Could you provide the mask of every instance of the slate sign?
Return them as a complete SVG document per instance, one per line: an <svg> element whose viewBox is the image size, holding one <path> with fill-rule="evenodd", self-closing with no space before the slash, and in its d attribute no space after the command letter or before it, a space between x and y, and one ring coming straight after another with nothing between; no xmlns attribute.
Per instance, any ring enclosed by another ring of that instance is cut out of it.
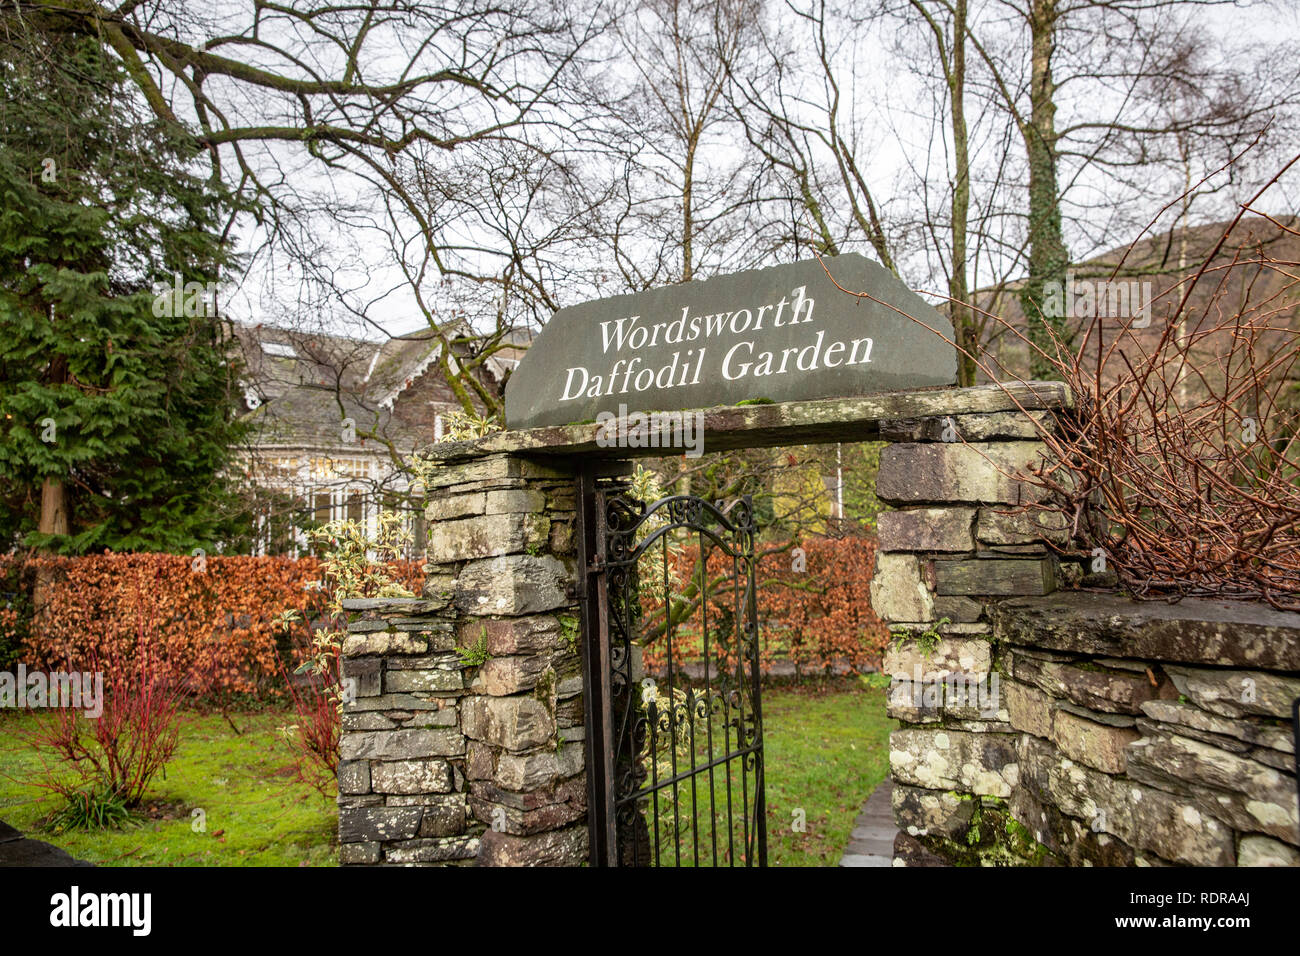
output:
<svg viewBox="0 0 1300 956"><path fill-rule="evenodd" d="M598 414L696 409L751 400L787 401L856 396L876 392L955 384L957 363L951 322L880 265L854 253L824 260L837 282L847 290L866 292L906 313L838 290L817 259L587 302L559 310L528 349L508 382L505 399L507 427L522 428L596 420Z"/></svg>

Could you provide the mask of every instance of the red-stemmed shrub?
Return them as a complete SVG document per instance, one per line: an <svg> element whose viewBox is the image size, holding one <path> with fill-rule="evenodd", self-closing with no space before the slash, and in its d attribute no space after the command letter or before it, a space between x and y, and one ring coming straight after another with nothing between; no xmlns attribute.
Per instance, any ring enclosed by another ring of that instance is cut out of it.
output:
<svg viewBox="0 0 1300 956"><path fill-rule="evenodd" d="M295 725L285 728L285 736L295 751L297 777L327 796L335 785L338 767L341 726L339 703L343 695L339 651L337 644L322 648L313 659L314 665L309 670L291 674L282 665L281 672L296 719Z"/></svg>
<svg viewBox="0 0 1300 956"><path fill-rule="evenodd" d="M91 646L81 658L68 657L66 671L97 676L99 716L86 716L93 703L83 699L79 709L64 700L24 735L41 758L42 770L36 785L62 798L62 805L51 818L51 825L62 828L121 820L142 801L152 781L174 755L178 744L180 711L190 693L190 687L174 675L158 642L153 637L153 621L147 608L138 607L135 644L128 653L111 643L103 653Z"/></svg>

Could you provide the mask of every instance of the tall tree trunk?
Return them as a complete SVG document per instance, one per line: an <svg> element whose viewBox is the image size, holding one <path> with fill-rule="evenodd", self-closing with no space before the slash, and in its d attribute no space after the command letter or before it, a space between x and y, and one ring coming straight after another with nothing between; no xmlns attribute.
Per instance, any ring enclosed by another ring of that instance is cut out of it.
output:
<svg viewBox="0 0 1300 956"><path fill-rule="evenodd" d="M1184 191L1178 223L1179 239L1178 275L1180 284L1188 281L1188 231L1190 220L1190 208L1192 201L1192 176L1191 161L1184 137L1180 136L1179 142L1183 157L1184 171ZM1188 393L1186 377L1189 362L1183 361L1176 364L1176 386L1175 393L1179 411L1188 409ZM1172 318L1176 323L1176 340L1180 349L1187 348L1187 309L1182 309Z"/></svg>
<svg viewBox="0 0 1300 956"><path fill-rule="evenodd" d="M691 281L693 277L693 171L696 148L699 140L699 130L694 130L688 140L684 170L683 195L683 234L682 247L683 267L681 281L686 282ZM689 121L689 116L684 117Z"/></svg>
<svg viewBox="0 0 1300 956"><path fill-rule="evenodd" d="M969 386L975 383L979 328L974 321L969 296L968 229L970 198L969 138L964 107L968 18L968 0L956 0L951 4L945 2L939 5L952 13L951 36L944 30L947 22L937 19L923 0L910 0L931 31L949 95L954 172L950 210L951 257L948 284L949 306L958 351L958 385Z"/></svg>
<svg viewBox="0 0 1300 956"><path fill-rule="evenodd" d="M41 534L67 535L69 531L66 488L63 482L57 478L47 477L42 484L41 508L38 529Z"/></svg>
<svg viewBox="0 0 1300 956"><path fill-rule="evenodd" d="M67 487L62 479L48 475L43 481L41 493L41 507L38 522L38 531L44 534L67 535L70 528ZM52 583L52 573L48 568L38 567L35 575L33 589L33 623L40 630ZM50 382L62 385L69 380L66 356L56 355L50 365Z"/></svg>
<svg viewBox="0 0 1300 956"><path fill-rule="evenodd" d="M42 533L62 535L68 534L69 528L66 487L62 479L48 475L44 480L42 487L41 508L37 530ZM70 380L67 357L60 354L51 359L49 369L49 383L56 386L65 384ZM57 443L57 431L54 437ZM55 320L52 312L51 321Z"/></svg>
<svg viewBox="0 0 1300 956"><path fill-rule="evenodd" d="M1068 317L1044 314L1044 290L1049 282L1065 284L1069 256L1063 241L1057 177L1054 87L1051 62L1059 13L1056 0L1030 0L1031 56L1031 116L1021 129L1026 148L1029 170L1029 273L1020 294L1020 302L1025 315L1029 341L1049 355L1055 355L1052 332L1059 338L1067 340ZM1030 371L1034 378L1058 377L1053 365L1031 348Z"/></svg>
<svg viewBox="0 0 1300 956"><path fill-rule="evenodd" d="M975 385L978 333L969 304L967 245L970 196L968 131L964 111L966 34L967 26L967 0L956 0L954 10L953 41L949 79L952 130L954 146L955 176L951 210L952 252L949 287L953 325L959 349L958 384L962 386Z"/></svg>

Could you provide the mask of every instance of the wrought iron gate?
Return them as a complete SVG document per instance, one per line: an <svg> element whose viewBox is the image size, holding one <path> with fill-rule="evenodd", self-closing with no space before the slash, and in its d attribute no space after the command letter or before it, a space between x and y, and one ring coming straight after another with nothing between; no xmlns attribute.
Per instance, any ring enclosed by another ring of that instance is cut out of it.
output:
<svg viewBox="0 0 1300 956"><path fill-rule="evenodd" d="M584 570L583 609L591 862L598 866L766 866L764 775L752 503L744 497L724 511L696 496L670 496L647 506L613 488L598 488L593 473L580 477L580 557Z"/></svg>

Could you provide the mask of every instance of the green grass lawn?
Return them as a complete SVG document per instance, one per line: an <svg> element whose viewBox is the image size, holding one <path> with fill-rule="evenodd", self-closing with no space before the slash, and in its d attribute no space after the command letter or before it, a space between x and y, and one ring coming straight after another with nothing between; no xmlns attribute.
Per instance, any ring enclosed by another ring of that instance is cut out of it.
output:
<svg viewBox="0 0 1300 956"><path fill-rule="evenodd" d="M889 774L889 734L897 724L885 716L885 690L865 688L855 679L835 682L824 688L765 689L762 698L765 732L768 861L770 866L836 866L847 844L854 821L867 797ZM794 831L795 809L804 810L807 832Z"/></svg>
<svg viewBox="0 0 1300 956"><path fill-rule="evenodd" d="M185 714L177 756L155 782L142 820L121 830L36 833L41 820L55 808L55 799L28 782L41 765L35 754L14 732L39 718L29 713L0 713L0 819L79 858L103 865L286 866L334 864L337 815L333 800L295 779L290 751L276 729L292 719L283 712L232 715L239 734L219 715ZM824 685L770 688L763 694L766 740L769 864L783 866L833 866L838 862L861 805L888 771L888 735L894 724L884 716L884 691L864 688L857 681L838 681ZM206 813L206 830L194 832L191 813L198 807ZM806 832L794 831L795 809L805 812Z"/></svg>
<svg viewBox="0 0 1300 956"><path fill-rule="evenodd" d="M100 831L36 832L40 823L56 806L58 799L27 783L41 766L33 749L13 733L21 726L30 727L38 715L10 712L0 715L0 819L34 837L59 846L76 857L101 865L252 866L334 865L336 860L335 840L337 813L332 795L328 798L295 779L292 754L276 729L292 720L286 711L231 715L239 734L219 715L184 714L177 754L153 785L138 825ZM205 831L195 833L192 814L197 807L206 813Z"/></svg>
<svg viewBox="0 0 1300 956"><path fill-rule="evenodd" d="M765 738L768 862L772 866L833 866L838 863L864 801L888 773L888 736L895 724L884 716L884 691L865 688L856 678L768 688L763 691ZM746 808L752 817L753 777L743 771L741 757L708 766L736 745L722 730L725 721L715 717L712 746L708 740L708 721L696 721L693 735L671 746L660 737L658 765L645 785L651 792L640 801L646 826L638 859L660 867L744 865L746 841L756 836L745 828ZM671 780L678 775L685 779L655 787L656 782ZM702 769L689 777L692 765ZM658 821L657 839L651 823Z"/></svg>

